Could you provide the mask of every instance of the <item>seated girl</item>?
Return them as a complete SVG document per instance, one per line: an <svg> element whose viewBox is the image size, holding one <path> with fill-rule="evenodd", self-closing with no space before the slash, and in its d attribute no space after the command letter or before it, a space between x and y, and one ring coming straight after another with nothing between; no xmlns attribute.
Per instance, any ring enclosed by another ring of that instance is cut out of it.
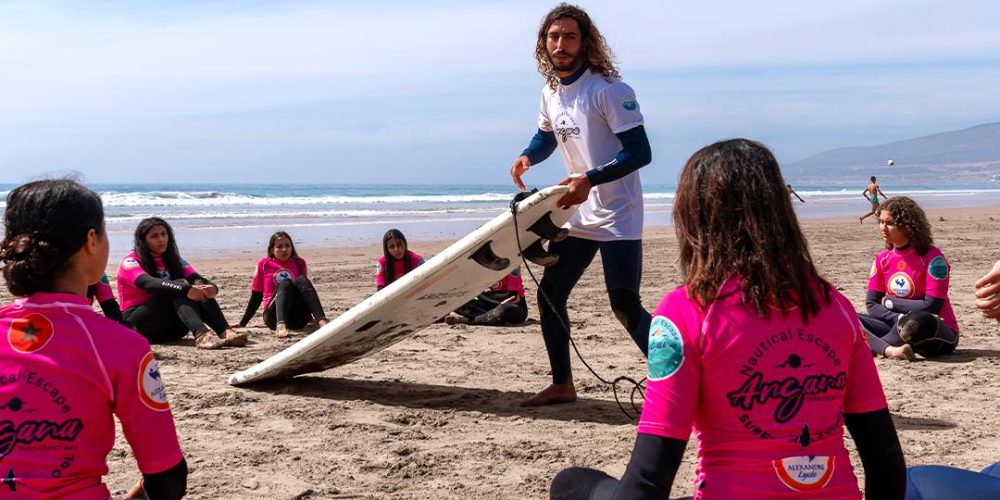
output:
<svg viewBox="0 0 1000 500"><path fill-rule="evenodd" d="M263 314L263 319L266 326L276 332L276 337L288 337L289 329L296 330L303 328L311 319L315 319L320 327L328 323L317 293L307 275L307 265L305 260L298 256L291 238L285 231L278 231L271 236L266 252L266 256L258 261L251 285L251 296L239 326L245 328L262 303L266 304Z"/></svg>
<svg viewBox="0 0 1000 500"><path fill-rule="evenodd" d="M143 478L128 492L128 497L175 499L185 496L187 468L178 440L163 379L148 341L134 331L95 313L86 294L89 286L99 281L107 265L109 247L101 199L97 194L71 180L45 180L28 183L9 191L4 217L4 236L0 246L0 267L9 292L21 299L0 308L0 412L0 498L111 499L111 493L101 478L109 472L107 458L115 444L116 416Z"/></svg>
<svg viewBox="0 0 1000 500"><path fill-rule="evenodd" d="M203 349L215 349L225 346L245 346L247 341L247 333L238 333L231 329L215 299L219 288L202 276L186 261L180 257L172 229L166 221L156 216L140 221L135 231L133 251L123 258L117 271L117 283L124 319L152 343L161 343L179 340L189 332L194 334L196 347Z"/></svg>
<svg viewBox="0 0 1000 500"><path fill-rule="evenodd" d="M881 235L886 249L877 255L872 265L866 298L867 315L858 315L866 331L872 352L889 358L915 360L914 352L926 357L943 355L954 351L958 343L959 327L948 296L950 265L939 249L933 245L930 225L923 210L911 198L894 196L882 204L878 217Z"/></svg>
<svg viewBox="0 0 1000 500"><path fill-rule="evenodd" d="M522 281L519 267L478 296L457 309L444 320L449 324L465 324L495 326L512 325L523 323L527 319L528 309L525 298L525 292Z"/></svg>
<svg viewBox="0 0 1000 500"><path fill-rule="evenodd" d="M413 269L424 263L423 257L416 253L409 250L405 236L398 229L391 229L383 235L383 256L378 259L377 266L376 281L377 291L382 289Z"/></svg>

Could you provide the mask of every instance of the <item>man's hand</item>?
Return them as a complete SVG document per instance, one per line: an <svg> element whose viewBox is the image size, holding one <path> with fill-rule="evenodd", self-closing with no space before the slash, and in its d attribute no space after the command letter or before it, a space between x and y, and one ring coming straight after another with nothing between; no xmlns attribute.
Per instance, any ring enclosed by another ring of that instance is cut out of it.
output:
<svg viewBox="0 0 1000 500"><path fill-rule="evenodd" d="M975 297L976 295L975 306L982 310L983 317L995 319L1000 323L1000 261L997 261L990 272L984 276L973 285L976 287Z"/></svg>
<svg viewBox="0 0 1000 500"><path fill-rule="evenodd" d="M565 185L569 187L569 191L556 203L561 207L568 207L580 204L587 200L592 186L588 177L584 174L574 173L559 182L559 185Z"/></svg>
<svg viewBox="0 0 1000 500"><path fill-rule="evenodd" d="M521 154L513 163L510 169L510 174L515 184L520 190L525 191L526 187L520 177L525 174L530 168L530 161L527 156Z"/></svg>

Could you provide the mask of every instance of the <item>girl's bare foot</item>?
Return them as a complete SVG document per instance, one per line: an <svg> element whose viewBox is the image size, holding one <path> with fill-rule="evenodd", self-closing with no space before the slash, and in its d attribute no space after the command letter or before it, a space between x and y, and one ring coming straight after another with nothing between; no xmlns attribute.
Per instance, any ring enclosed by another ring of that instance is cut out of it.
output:
<svg viewBox="0 0 1000 500"><path fill-rule="evenodd" d="M227 329L224 333L223 342L224 346L242 347L246 346L248 339L248 333L239 333L231 329Z"/></svg>
<svg viewBox="0 0 1000 500"><path fill-rule="evenodd" d="M917 361L916 356L910 344L904 344L901 346L890 346L886 348L884 354L886 358L905 360L911 361Z"/></svg>
<svg viewBox="0 0 1000 500"><path fill-rule="evenodd" d="M291 335L285 323L280 323L276 325L276 337L281 338L285 338Z"/></svg>
<svg viewBox="0 0 1000 500"><path fill-rule="evenodd" d="M322 318L317 321L317 323L319 327L322 327L328 324L329 322L326 318Z"/></svg>
<svg viewBox="0 0 1000 500"><path fill-rule="evenodd" d="M195 346L199 349L206 349L210 350L214 349L218 349L222 347L224 343L223 339L218 337L214 332L208 331L197 336L195 340Z"/></svg>

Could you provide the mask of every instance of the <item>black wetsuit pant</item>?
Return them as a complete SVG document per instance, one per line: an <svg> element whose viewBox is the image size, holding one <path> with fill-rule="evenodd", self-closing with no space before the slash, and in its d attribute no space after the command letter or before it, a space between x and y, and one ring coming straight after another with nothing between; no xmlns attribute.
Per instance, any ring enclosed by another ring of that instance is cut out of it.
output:
<svg viewBox="0 0 1000 500"><path fill-rule="evenodd" d="M872 353L884 355L887 346L899 346L909 342L914 351L925 357L930 357L948 354L954 351L958 343L958 334L936 316L924 311L918 311L906 314L893 324L887 323L881 319L864 314L857 314L866 334Z"/></svg>
<svg viewBox="0 0 1000 500"><path fill-rule="evenodd" d="M559 261L555 264L545 268L538 294L538 305L540 312L541 328L552 371L553 383L559 384L566 383L572 379L568 331L570 323L566 306L571 292L597 253L601 253L606 288L610 298L612 310L645 357L647 352L649 328L652 316L643 307L640 300L639 291L642 270L642 240L597 241L574 237L569 237L559 242L550 242L548 251L559 255ZM543 293L551 300L555 310L555 315Z"/></svg>
<svg viewBox="0 0 1000 500"><path fill-rule="evenodd" d="M279 284L273 297L264 312L263 318L266 325L272 330L276 329L278 323L285 323L287 327L294 330L303 328L311 318L319 319L325 319L325 315L317 292L309 279L303 275L293 280L286 279Z"/></svg>
<svg viewBox="0 0 1000 500"><path fill-rule="evenodd" d="M471 324L489 326L513 325L523 323L527 318L529 310L523 297L515 304L502 302L512 296L515 292L485 292L457 309L456 313L469 318Z"/></svg>
<svg viewBox="0 0 1000 500"><path fill-rule="evenodd" d="M128 322L151 343L159 343L175 341L181 339L190 331L197 337L210 329L221 335L229 328L228 324L217 302L213 299L197 302L191 300L186 297L175 297L155 296L143 304L130 308L123 312L124 319Z"/></svg>
<svg viewBox="0 0 1000 500"><path fill-rule="evenodd" d="M573 467L560 472L553 481L550 490L550 499L555 500L612 500L619 484L619 480L612 477L605 472L589 468ZM693 497L683 497L675 500L688 500Z"/></svg>

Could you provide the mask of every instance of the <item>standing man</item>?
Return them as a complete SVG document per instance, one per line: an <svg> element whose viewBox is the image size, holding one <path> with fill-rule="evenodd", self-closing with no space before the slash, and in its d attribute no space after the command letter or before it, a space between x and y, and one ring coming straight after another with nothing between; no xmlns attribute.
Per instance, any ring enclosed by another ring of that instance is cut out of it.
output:
<svg viewBox="0 0 1000 500"><path fill-rule="evenodd" d="M532 406L571 402L577 399L570 362L567 304L570 293L599 250L601 254L605 281L613 312L645 355L651 316L642 306L639 294L642 257L643 201L638 169L651 161L651 151L634 91L622 81L606 41L585 11L576 6L561 3L549 12L539 28L535 55L539 71L545 77L537 133L509 170L514 182L520 189L525 190L521 177L534 165L548 158L558 145L569 175L559 183L568 186L570 191L558 202L562 206L581 205L568 223L570 236L563 241L550 243L548 251L560 255L559 262L545 269L538 296L542 332L552 371L552 384L522 404ZM555 310L551 309L542 292L550 298Z"/></svg>
<svg viewBox="0 0 1000 500"><path fill-rule="evenodd" d="M880 205L879 199L879 195L886 199L889 199L881 190L877 183L875 176L871 176L869 185L863 190L862 194L871 204L870 212L859 218L859 222L862 223L864 219L877 213Z"/></svg>

